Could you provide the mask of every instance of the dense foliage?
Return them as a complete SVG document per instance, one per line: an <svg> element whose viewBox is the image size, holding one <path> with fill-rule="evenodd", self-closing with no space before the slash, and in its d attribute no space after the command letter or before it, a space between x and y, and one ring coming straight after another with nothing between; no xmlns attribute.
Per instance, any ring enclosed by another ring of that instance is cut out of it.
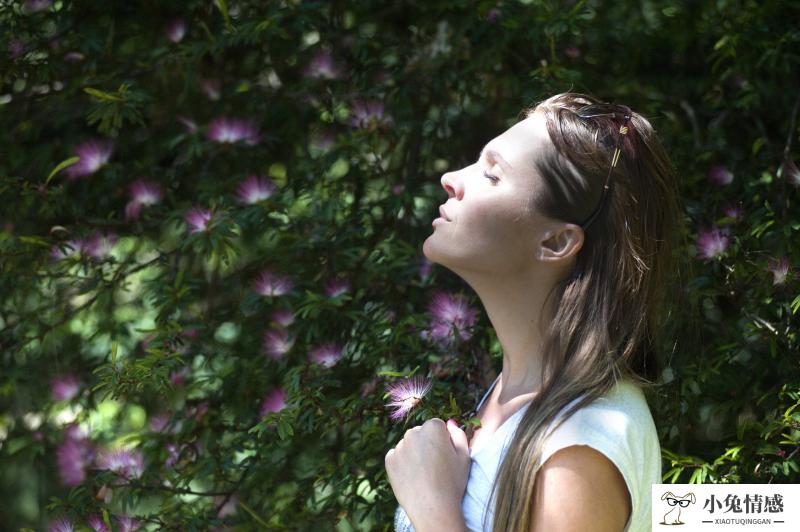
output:
<svg viewBox="0 0 800 532"><path fill-rule="evenodd" d="M800 376L798 335L800 238L798 138L800 11L796 3L776 1L459 1L259 2L255 1L111 2L0 1L0 146L0 471L0 522L9 528L177 529L192 530L219 527L364 530L388 528L396 504L385 475L383 457L408 426L430 416L455 416L473 407L490 368L499 369L501 349L471 291L454 274L425 262L420 250L441 200L440 174L473 160L484 143L513 123L521 107L570 88L627 104L653 121L678 169L690 238L684 254L694 267L672 325L679 331L658 391L649 397L663 446L665 482L798 482ZM387 385L411 373L433 377L433 387L405 423L393 423L384 396ZM442 304L461 309L467 318L451 324L439 310Z"/></svg>

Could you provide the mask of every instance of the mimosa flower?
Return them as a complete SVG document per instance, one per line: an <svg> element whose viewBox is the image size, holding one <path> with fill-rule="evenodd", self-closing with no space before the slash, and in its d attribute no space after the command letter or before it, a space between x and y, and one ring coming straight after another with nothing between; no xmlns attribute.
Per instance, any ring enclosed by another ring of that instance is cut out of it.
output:
<svg viewBox="0 0 800 532"><path fill-rule="evenodd" d="M774 277L773 281L773 285L784 284L786 281L787 276L790 270L789 258L785 256L780 259L781 260L771 259L770 258L767 270L773 273Z"/></svg>
<svg viewBox="0 0 800 532"><path fill-rule="evenodd" d="M97 171L108 162L113 150L113 145L110 141L92 140L79 145L75 149L74 155L80 158L78 162L66 168L67 177L72 180L95 173Z"/></svg>
<svg viewBox="0 0 800 532"><path fill-rule="evenodd" d="M310 147L317 151L323 152L327 151L333 147L335 143L335 135L330 129L323 129L312 134L310 138Z"/></svg>
<svg viewBox="0 0 800 532"><path fill-rule="evenodd" d="M33 13L45 10L49 8L53 4L52 0L26 0L23 5L22 8L25 13Z"/></svg>
<svg viewBox="0 0 800 532"><path fill-rule="evenodd" d="M125 515L118 515L117 518L118 532L133 532L137 531L141 527L141 523L137 520Z"/></svg>
<svg viewBox="0 0 800 532"><path fill-rule="evenodd" d="M313 363L319 364L325 367L331 367L335 365L342 356L342 348L339 347L332 343L327 343L309 352L308 360Z"/></svg>
<svg viewBox="0 0 800 532"><path fill-rule="evenodd" d="M709 260L722 254L727 248L729 244L729 238L726 234L726 231L717 227L713 227L707 230L703 229L699 230L696 245L698 258L704 260Z"/></svg>
<svg viewBox="0 0 800 532"><path fill-rule="evenodd" d="M350 110L350 117L349 121L350 125L361 128L369 128L379 126L391 122L388 116L385 115L384 103L376 100L369 100L367 101L355 101Z"/></svg>
<svg viewBox="0 0 800 532"><path fill-rule="evenodd" d="M238 504L238 498L235 494L229 497L225 502L225 498L221 496L214 497L214 505L218 506L222 504L217 514L217 518L222 519L230 515L235 515L237 510Z"/></svg>
<svg viewBox="0 0 800 532"><path fill-rule="evenodd" d="M221 98L221 82L217 79L205 79L200 82L201 89L209 100L216 101Z"/></svg>
<svg viewBox="0 0 800 532"><path fill-rule="evenodd" d="M181 17L172 21L168 26L166 32L167 32L167 36L172 43L177 43L181 41L184 37L186 33L187 27L185 22Z"/></svg>
<svg viewBox="0 0 800 532"><path fill-rule="evenodd" d="M63 517L51 523L48 528L48 532L74 532L75 529L73 523L66 518L67 517Z"/></svg>
<svg viewBox="0 0 800 532"><path fill-rule="evenodd" d="M197 131L198 127L195 121L185 116L180 115L176 118L182 123L189 133L193 133Z"/></svg>
<svg viewBox="0 0 800 532"><path fill-rule="evenodd" d="M237 197L242 203L249 204L257 203L271 197L277 189L277 186L269 179L255 175L251 175L239 184L237 188Z"/></svg>
<svg viewBox="0 0 800 532"><path fill-rule="evenodd" d="M271 391L263 398L260 409L260 416L263 417L270 413L278 412L286 408L286 393L284 389L279 387Z"/></svg>
<svg viewBox="0 0 800 532"><path fill-rule="evenodd" d="M422 281L425 281L429 277L433 267L433 263L423 255L420 260L418 271L418 273Z"/></svg>
<svg viewBox="0 0 800 532"><path fill-rule="evenodd" d="M51 248L50 257L55 260L63 259L67 257L80 255L85 250L85 242L81 239L72 239L60 245L55 245Z"/></svg>
<svg viewBox="0 0 800 532"><path fill-rule="evenodd" d="M226 143L230 144L240 142L250 145L256 145L260 140L260 136L254 123L248 120L233 118L221 117L212 121L208 126L207 135L210 140L220 143Z"/></svg>
<svg viewBox="0 0 800 532"><path fill-rule="evenodd" d="M786 158L783 163L780 170L782 177L787 180L788 183L795 187L800 187L800 170L796 164L792 159Z"/></svg>
<svg viewBox="0 0 800 532"><path fill-rule="evenodd" d="M77 395L80 390L80 381L73 375L69 374L54 378L51 382L51 391L54 399L58 401L65 401L70 400L77 396Z"/></svg>
<svg viewBox="0 0 800 532"><path fill-rule="evenodd" d="M440 291L436 291L428 308L431 318L428 334L434 340L452 341L456 339L454 332L463 340L468 340L471 336L471 328L476 323L477 315L477 310L469 306L467 299L462 295L453 295Z"/></svg>
<svg viewBox="0 0 800 532"><path fill-rule="evenodd" d="M724 211L725 216L732 218L736 221L742 220L744 214L743 209L738 206L734 205L730 205L725 207Z"/></svg>
<svg viewBox="0 0 800 532"><path fill-rule="evenodd" d="M184 218L188 226L189 233L192 234L205 231L210 220L211 220L212 214L210 210L196 207L186 213Z"/></svg>
<svg viewBox="0 0 800 532"><path fill-rule="evenodd" d="M113 247L116 242L117 238L113 233L105 233L95 232L87 239L84 248L87 254L98 259L103 259L109 256Z"/></svg>
<svg viewBox="0 0 800 532"><path fill-rule="evenodd" d="M148 207L159 203L163 197L163 193L161 187L155 183L139 179L130 185L130 190L131 200L127 205L125 211L127 219L135 219L139 217L142 207Z"/></svg>
<svg viewBox="0 0 800 532"><path fill-rule="evenodd" d="M715 165L710 168L708 172L708 177L711 182L718 185L727 185L731 183L734 177L732 173L725 167L721 165Z"/></svg>
<svg viewBox="0 0 800 532"><path fill-rule="evenodd" d="M279 309L274 311L271 315L271 320L276 323L283 327L287 327L293 323L294 323L294 315L292 311L288 309Z"/></svg>
<svg viewBox="0 0 800 532"><path fill-rule="evenodd" d="M329 50L321 48L316 53L305 70L305 76L320 79L337 79L341 78L343 74L343 70L334 60Z"/></svg>
<svg viewBox="0 0 800 532"><path fill-rule="evenodd" d="M386 406L396 409L390 415L391 421L399 421L408 415L412 409L419 404L432 387L432 380L418 376L410 378L405 378L397 382L391 383L386 390L390 395L390 401Z"/></svg>
<svg viewBox="0 0 800 532"><path fill-rule="evenodd" d="M327 297L332 298L336 297L349 291L350 287L350 284L348 280L343 278L334 278L329 281L325 287L324 292Z"/></svg>
<svg viewBox="0 0 800 532"><path fill-rule="evenodd" d="M255 281L255 291L260 294L266 296L279 296L284 295L290 292L293 286L292 282L288 277L282 276L278 276L268 270L264 270Z"/></svg>
<svg viewBox="0 0 800 532"><path fill-rule="evenodd" d="M263 349L273 359L278 360L282 358L291 348L294 344L294 339L290 338L287 330L282 328L278 329L272 329L265 332L263 339Z"/></svg>
<svg viewBox="0 0 800 532"><path fill-rule="evenodd" d="M136 478L140 478L144 471L144 462L142 454L136 450L118 449L116 450L106 450L101 452L97 460L98 468L111 471L127 479Z"/></svg>
<svg viewBox="0 0 800 532"><path fill-rule="evenodd" d="M108 527L100 516L96 514L91 514L87 519L88 526L95 532L111 532Z"/></svg>
<svg viewBox="0 0 800 532"><path fill-rule="evenodd" d="M83 437L70 437L68 433L65 433L64 440L56 449L56 463L58 471L62 484L68 487L73 487L82 483L86 478L86 471L94 455L94 451L88 439Z"/></svg>

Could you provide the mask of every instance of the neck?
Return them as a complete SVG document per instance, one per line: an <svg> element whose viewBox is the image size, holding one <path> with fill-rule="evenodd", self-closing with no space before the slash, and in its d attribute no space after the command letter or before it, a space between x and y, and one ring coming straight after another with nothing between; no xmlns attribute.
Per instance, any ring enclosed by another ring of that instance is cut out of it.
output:
<svg viewBox="0 0 800 532"><path fill-rule="evenodd" d="M501 377L497 385L499 402L504 403L523 395L535 395L541 389L542 347L542 333L538 325L541 317L546 321L549 316L542 316L545 296L555 280L548 280L539 272L528 270L517 274L470 275L459 273L475 291L480 299L495 330L503 352L503 359Z"/></svg>

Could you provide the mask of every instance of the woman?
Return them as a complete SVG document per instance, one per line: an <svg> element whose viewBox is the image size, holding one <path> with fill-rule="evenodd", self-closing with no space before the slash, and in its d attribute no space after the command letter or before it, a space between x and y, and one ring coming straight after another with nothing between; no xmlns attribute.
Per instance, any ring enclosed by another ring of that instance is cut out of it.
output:
<svg viewBox="0 0 800 532"><path fill-rule="evenodd" d="M487 530L516 532L572 530L611 531L650 531L650 485L661 482L660 445L642 388L653 385L661 370L657 348L665 321L668 283L676 278L674 259L677 239L683 236L675 173L649 121L625 106L603 104L587 94L558 94L523 112L523 119L487 144L476 163L443 176L440 182L449 195L422 250L426 256L461 276L477 293L499 338L503 353L502 371L477 407L481 426L470 439L455 423L434 419L411 429L385 457L387 473L398 503L395 525L398 530Z"/></svg>

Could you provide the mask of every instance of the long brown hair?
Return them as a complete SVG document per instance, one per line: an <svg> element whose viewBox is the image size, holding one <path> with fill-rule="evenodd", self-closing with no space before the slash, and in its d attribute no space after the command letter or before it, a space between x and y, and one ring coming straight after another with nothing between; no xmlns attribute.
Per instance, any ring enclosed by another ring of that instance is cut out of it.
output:
<svg viewBox="0 0 800 532"><path fill-rule="evenodd" d="M561 423L579 409L606 394L621 378L631 378L643 388L654 387L664 365L666 324L670 315L671 282L680 282L678 251L686 236L675 171L649 120L636 112L631 112L620 159L611 176L613 182L599 216L586 228L584 242L572 272L553 287L546 299L542 328L544 341L541 389L528 406L507 449L489 499L496 493L493 531L527 532L531 527L534 489L546 431L559 412L573 400L585 396L562 416ZM529 200L529 208L557 220L580 224L598 204L624 117L615 115L584 118L578 115L582 106L603 103L589 95L571 92L555 95L520 113L524 119L537 111L544 114L552 146L536 156L535 167L543 183L542 191Z"/></svg>

